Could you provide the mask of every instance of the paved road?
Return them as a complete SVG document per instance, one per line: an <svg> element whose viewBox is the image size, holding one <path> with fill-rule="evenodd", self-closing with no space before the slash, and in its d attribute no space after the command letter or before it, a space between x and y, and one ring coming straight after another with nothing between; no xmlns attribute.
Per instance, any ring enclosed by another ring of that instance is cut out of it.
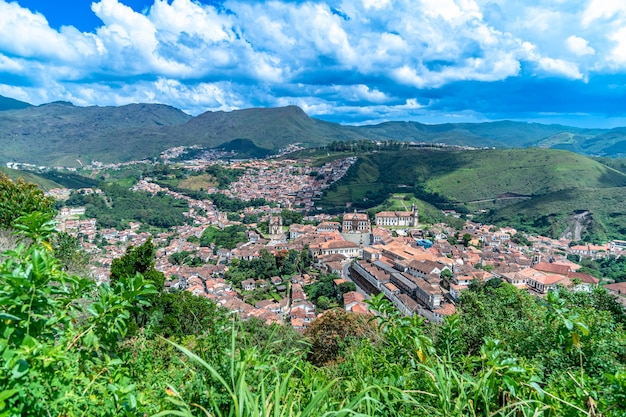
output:
<svg viewBox="0 0 626 417"><path fill-rule="evenodd" d="M345 278L355 283L357 290L357 292L364 296L365 299L370 299L370 295L361 288L357 283L353 281L350 275L350 262L343 267L343 273Z"/></svg>

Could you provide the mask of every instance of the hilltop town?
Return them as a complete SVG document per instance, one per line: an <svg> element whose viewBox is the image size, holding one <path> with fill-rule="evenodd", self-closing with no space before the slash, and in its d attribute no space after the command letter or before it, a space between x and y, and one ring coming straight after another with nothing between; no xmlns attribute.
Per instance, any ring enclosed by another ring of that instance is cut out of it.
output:
<svg viewBox="0 0 626 417"><path fill-rule="evenodd" d="M177 164L185 170L198 173L215 164L240 173L236 180L221 188L207 183L205 191L244 201L264 199L267 205L246 207L238 213L222 212L211 200L193 198L145 175L131 187L134 192L170 196L186 204L186 224L157 232L146 230L140 222L130 221L124 230L100 227L96 218L88 218L84 207L66 206L59 210L58 229L80 238L82 246L90 255L92 275L99 281L107 281L111 262L125 253L127 247L141 245L149 241L156 246L156 268L166 275L166 287L171 291L185 291L210 299L245 318L256 317L268 323L290 323L296 330L304 330L314 318L328 308L339 305L348 311L367 314L368 306L364 301L372 295L382 293L405 315L419 314L436 323L455 312L460 295L475 282L484 283L506 281L539 297L560 285L579 291L590 291L600 284L621 297L626 293L626 283L610 283L578 270L582 267L571 259L621 256L626 242L617 240L600 245L591 244L577 245L566 239L558 240L521 233L512 228L481 224L465 219L456 228L445 223L423 224L416 206L404 206L402 211L378 211L372 216L349 208L337 215L318 213L315 204L326 188L343 177L357 159L353 156L330 161L313 169L306 160L288 159L240 160L223 163L212 157ZM247 274L241 269L269 256L272 262L298 259L298 267L274 270L275 275ZM240 238L231 249L205 240L208 229L225 232L237 230ZM49 194L62 201L74 193L107 196L101 189L52 189ZM173 149L163 154L168 163L180 155L181 150ZM286 213L298 213L296 220L283 218ZM446 215L457 219L461 216L452 211ZM250 215L255 222L244 222Z"/></svg>

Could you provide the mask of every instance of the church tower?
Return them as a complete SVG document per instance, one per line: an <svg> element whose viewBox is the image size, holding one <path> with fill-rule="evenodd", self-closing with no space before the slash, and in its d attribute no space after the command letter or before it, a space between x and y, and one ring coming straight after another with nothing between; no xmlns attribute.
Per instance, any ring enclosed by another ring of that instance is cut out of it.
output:
<svg viewBox="0 0 626 417"><path fill-rule="evenodd" d="M418 211L415 205L415 203L412 204L411 219L411 227L417 227L418 225L418 218L419 216Z"/></svg>
<svg viewBox="0 0 626 417"><path fill-rule="evenodd" d="M269 222L269 234L272 235L278 235L282 234L282 229L283 223L282 216L271 216Z"/></svg>

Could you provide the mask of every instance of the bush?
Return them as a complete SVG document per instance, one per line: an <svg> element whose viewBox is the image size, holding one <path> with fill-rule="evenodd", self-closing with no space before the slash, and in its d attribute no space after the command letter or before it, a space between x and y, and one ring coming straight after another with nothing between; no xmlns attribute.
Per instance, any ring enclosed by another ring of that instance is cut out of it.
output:
<svg viewBox="0 0 626 417"><path fill-rule="evenodd" d="M49 197L45 197L42 191L34 184L27 183L20 179L16 182L12 181L9 177L0 172L0 228L9 228L12 224L14 220L23 215L35 212L39 212L52 215L54 212L54 200Z"/></svg>

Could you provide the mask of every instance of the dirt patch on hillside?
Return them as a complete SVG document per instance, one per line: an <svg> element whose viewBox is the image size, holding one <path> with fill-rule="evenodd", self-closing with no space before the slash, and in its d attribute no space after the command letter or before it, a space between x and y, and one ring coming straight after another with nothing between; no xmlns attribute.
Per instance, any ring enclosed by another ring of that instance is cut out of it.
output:
<svg viewBox="0 0 626 417"><path fill-rule="evenodd" d="M582 234L586 231L592 220L591 212L587 210L579 212L577 212L571 215L568 220L568 225L564 232L562 233L561 238L569 239L575 241L581 240Z"/></svg>

